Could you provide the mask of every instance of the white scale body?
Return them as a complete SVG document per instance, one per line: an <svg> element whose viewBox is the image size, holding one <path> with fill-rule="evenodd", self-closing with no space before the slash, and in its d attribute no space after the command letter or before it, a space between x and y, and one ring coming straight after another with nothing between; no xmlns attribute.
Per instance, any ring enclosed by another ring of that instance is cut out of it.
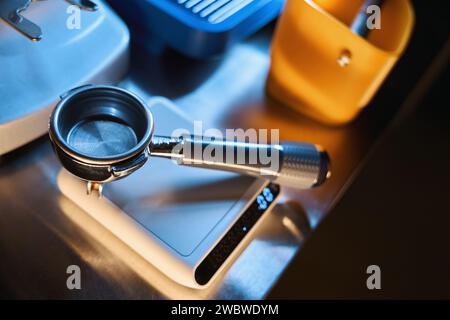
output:
<svg viewBox="0 0 450 320"><path fill-rule="evenodd" d="M242 250L246 239L253 233L275 203L279 192L278 186L270 185L265 180L241 176L235 174L211 170L179 166L170 160L157 158L150 158L147 164L142 168L128 177L105 186L102 199L95 193L87 195L85 183L62 169L58 178L58 185L62 193L145 259L167 276L178 283L191 288L205 288L210 285L221 271L228 266ZM168 100L164 98L152 98L148 104L155 118L155 135L170 135L176 129L193 130L193 123ZM214 268L205 266L212 258L215 262ZM269 188L275 188L273 193Z"/></svg>

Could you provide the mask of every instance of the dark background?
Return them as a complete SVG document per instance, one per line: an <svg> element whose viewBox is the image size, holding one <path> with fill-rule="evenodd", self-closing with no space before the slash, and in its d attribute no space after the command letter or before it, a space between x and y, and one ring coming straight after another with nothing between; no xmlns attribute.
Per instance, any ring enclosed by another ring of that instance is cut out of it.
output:
<svg viewBox="0 0 450 320"><path fill-rule="evenodd" d="M414 61L419 61L431 52L430 47L439 45L441 39L441 49L439 55L433 58L427 72L422 73L422 84L413 90L427 92L420 101L409 101L370 155L357 177L339 202L307 241L278 284L272 291L269 298L370 299L450 299L450 115L448 57L450 50L448 39L448 18L445 14L445 1L415 1L417 23L413 41L405 58L413 69ZM368 290L366 286L366 267L374 264L381 267L381 290ZM430 84L431 74L435 76L430 91L423 87ZM408 98L419 100L420 94Z"/></svg>

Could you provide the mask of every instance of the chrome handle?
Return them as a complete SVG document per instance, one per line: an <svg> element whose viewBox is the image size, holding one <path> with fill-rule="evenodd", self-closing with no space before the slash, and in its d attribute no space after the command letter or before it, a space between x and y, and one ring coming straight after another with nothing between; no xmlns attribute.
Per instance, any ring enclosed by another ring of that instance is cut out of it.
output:
<svg viewBox="0 0 450 320"><path fill-rule="evenodd" d="M327 152L320 147L313 144L303 143L283 143L279 145L259 144L231 141L206 137L189 136L177 138L154 136L150 145L150 154L154 156L174 159L181 165L221 170L265 178L281 185L303 189L311 188L323 184L330 175L330 162Z"/></svg>

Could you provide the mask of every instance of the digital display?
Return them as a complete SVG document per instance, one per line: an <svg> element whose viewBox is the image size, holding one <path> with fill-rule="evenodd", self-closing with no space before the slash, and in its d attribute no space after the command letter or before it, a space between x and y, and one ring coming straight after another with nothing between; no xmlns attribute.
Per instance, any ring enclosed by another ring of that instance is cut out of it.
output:
<svg viewBox="0 0 450 320"><path fill-rule="evenodd" d="M280 190L279 186L272 183L265 187L262 191L256 198L254 202L249 206L245 212L202 262L195 271L195 280L201 285L206 284L225 261L246 235L253 227L274 201L279 194Z"/></svg>
<svg viewBox="0 0 450 320"><path fill-rule="evenodd" d="M264 188L262 193L257 197L258 209L262 211L266 210L274 200L274 195L272 191L269 187L265 187L267 188Z"/></svg>

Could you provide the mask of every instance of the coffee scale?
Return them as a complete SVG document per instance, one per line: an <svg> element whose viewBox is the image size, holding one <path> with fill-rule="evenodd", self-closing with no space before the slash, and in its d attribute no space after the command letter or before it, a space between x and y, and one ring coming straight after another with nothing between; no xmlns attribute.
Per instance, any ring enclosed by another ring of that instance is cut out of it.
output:
<svg viewBox="0 0 450 320"><path fill-rule="evenodd" d="M191 288L201 288L211 284L218 274L234 260L243 247L243 240L254 231L276 202L280 190L278 186L264 180L218 171L177 166L174 162L152 157L147 164L128 178L106 185L101 198L95 193L87 194L85 182L73 176L63 168L58 178L58 184L63 194L69 198L91 216L168 277L178 283ZM156 134L166 135L180 128L193 132L193 122L166 98L153 98L147 103L155 118L162 119L155 128Z"/></svg>
<svg viewBox="0 0 450 320"><path fill-rule="evenodd" d="M112 84L118 82L127 71L128 63L129 31L121 19L106 5L102 1L55 0L41 1L21 0L1 0L0 6L0 155L7 153L45 134L47 129L49 115L59 95L73 87L86 83ZM75 14L79 14L79 28L70 26L67 21ZM68 8L80 8L79 13Z"/></svg>

